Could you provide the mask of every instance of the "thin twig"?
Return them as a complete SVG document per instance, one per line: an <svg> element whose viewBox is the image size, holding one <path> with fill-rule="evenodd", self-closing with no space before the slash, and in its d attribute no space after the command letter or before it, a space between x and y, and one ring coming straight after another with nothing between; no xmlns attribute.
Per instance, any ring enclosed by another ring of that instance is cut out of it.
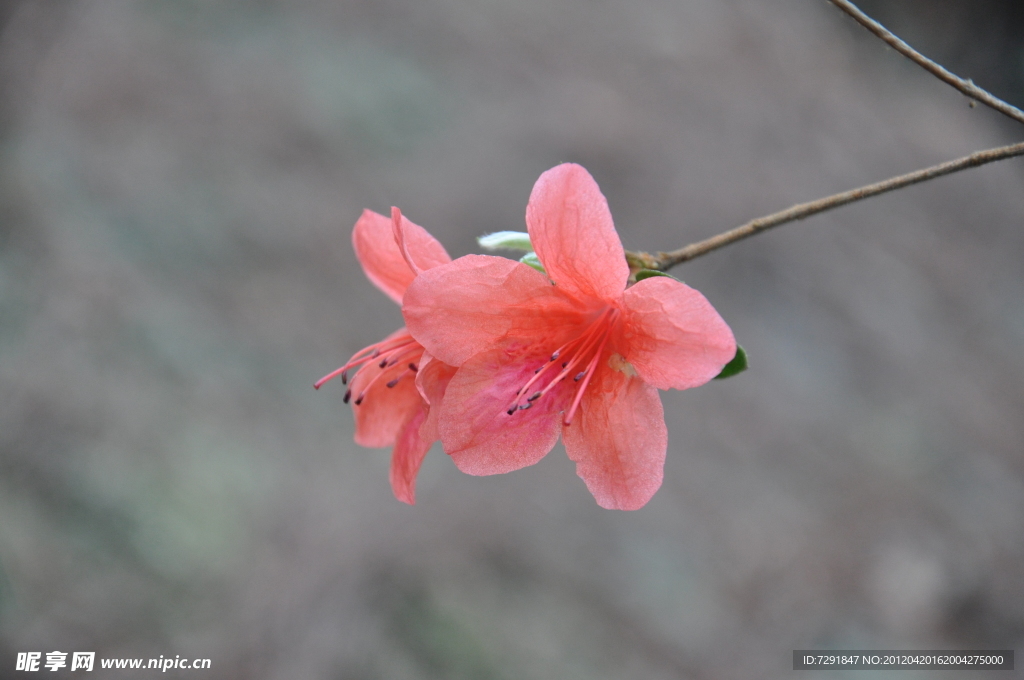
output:
<svg viewBox="0 0 1024 680"><path fill-rule="evenodd" d="M632 267L652 269L664 271L674 266L776 226L801 219L857 201L970 168L1013 157L1024 155L1024 142L977 152L968 156L806 203L798 204L779 212L755 219L741 226L707 239L670 252L660 252L656 255L640 252L628 253L627 257Z"/></svg>
<svg viewBox="0 0 1024 680"><path fill-rule="evenodd" d="M1024 123L1024 112L977 86L969 79L964 79L952 73L942 66L918 52L905 42L847 0L831 0L832 3L899 52L965 95L990 107L1019 122Z"/></svg>

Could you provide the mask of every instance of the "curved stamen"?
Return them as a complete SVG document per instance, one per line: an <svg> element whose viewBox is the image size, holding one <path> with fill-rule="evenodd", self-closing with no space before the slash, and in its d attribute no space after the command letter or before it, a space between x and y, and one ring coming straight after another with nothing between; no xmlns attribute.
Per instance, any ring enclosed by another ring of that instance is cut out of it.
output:
<svg viewBox="0 0 1024 680"><path fill-rule="evenodd" d="M384 357L379 365L382 369L396 356L396 352L404 349L403 355L407 355L417 349L417 344L407 332L398 336L387 339L364 348L359 351L344 365L326 375L314 383L314 388L318 390L322 385L336 377L341 376L343 384L348 384L348 371L369 361Z"/></svg>
<svg viewBox="0 0 1024 680"><path fill-rule="evenodd" d="M377 375L372 378L359 394L354 403L357 406L361 405L366 395L375 383L388 373L388 369L382 369ZM395 384L388 383L386 386L390 388L397 384L398 380L401 376L400 374L393 382ZM403 371L402 374L403 374L408 371Z"/></svg>
<svg viewBox="0 0 1024 680"><path fill-rule="evenodd" d="M579 381L582 376L583 380L578 387L571 406L567 414L563 420L563 424L567 426L571 424L572 419L578 406L580 403L585 390L594 374L596 368L610 334L606 331L602 339L600 346L588 365L584 373L576 376L575 380Z"/></svg>
<svg viewBox="0 0 1024 680"><path fill-rule="evenodd" d="M615 308L606 308L583 332L554 351L548 361L536 370L531 378L516 393L514 402L507 411L510 416L518 410L525 410L575 372L574 382L584 381L576 389L575 396L565 421L566 425L570 421L603 351L619 311ZM561 362L560 370L540 389L535 391L522 404L520 401L524 395L529 393L532 386L542 378L561 356L566 358ZM578 369L584 365L583 371Z"/></svg>

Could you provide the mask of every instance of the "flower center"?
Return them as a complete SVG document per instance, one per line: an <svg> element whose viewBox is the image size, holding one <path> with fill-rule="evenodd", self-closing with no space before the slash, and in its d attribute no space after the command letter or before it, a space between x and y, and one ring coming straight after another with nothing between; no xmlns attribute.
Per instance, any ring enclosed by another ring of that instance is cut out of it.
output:
<svg viewBox="0 0 1024 680"><path fill-rule="evenodd" d="M599 365L600 358L619 314L618 308L610 307L603 310L600 314L581 334L554 351L549 360L536 369L530 380L517 391L514 402L506 412L510 416L518 411L527 409L570 376L577 385L572 402L563 419L564 425L569 425L587 387Z"/></svg>
<svg viewBox="0 0 1024 680"><path fill-rule="evenodd" d="M389 388L394 387L405 375L414 374L419 370L416 362L422 355L422 346L412 338L409 333L403 331L384 340L364 348L358 352L344 365L323 377L314 384L314 389L319 389L322 385L340 375L343 384L348 384L348 372L359 366L357 373L371 367L371 362L376 363L380 372L369 381L356 397L354 404L357 406L361 404L370 388L387 373L393 376L385 385ZM351 388L346 391L343 401L347 404L353 396ZM408 365L398 371L389 370L404 362Z"/></svg>

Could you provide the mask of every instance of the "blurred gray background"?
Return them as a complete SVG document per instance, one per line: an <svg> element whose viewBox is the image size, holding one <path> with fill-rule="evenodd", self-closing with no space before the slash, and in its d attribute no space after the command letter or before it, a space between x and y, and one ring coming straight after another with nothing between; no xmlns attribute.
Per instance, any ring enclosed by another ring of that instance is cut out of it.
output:
<svg viewBox="0 0 1024 680"><path fill-rule="evenodd" d="M95 651L98 657L207 657L214 667L189 677L354 680L854 677L791 670L793 648L1013 648L1024 633L1024 160L1002 162L780 228L673 270L717 306L751 356L752 370L734 379L663 396L671 437L664 487L645 509L628 514L598 508L559 446L536 467L490 479L464 476L435 447L422 469L415 508L394 501L387 483L388 451L357 448L340 384L314 393L311 382L401 324L399 309L366 281L350 248L351 227L363 208L386 212L392 204L437 236L454 257L474 251L480 233L522 228L526 200L539 173L563 161L582 162L602 186L627 249L672 249L792 204L1021 138L1024 131L917 70L822 0L35 0L0 4L0 676L13 678L17 651ZM1018 104L1024 101L1024 24L1020 2L921 2L866 4L922 49ZM93 677L128 678L130 672L95 670ZM963 673L955 677L1009 677L1014 673Z"/></svg>

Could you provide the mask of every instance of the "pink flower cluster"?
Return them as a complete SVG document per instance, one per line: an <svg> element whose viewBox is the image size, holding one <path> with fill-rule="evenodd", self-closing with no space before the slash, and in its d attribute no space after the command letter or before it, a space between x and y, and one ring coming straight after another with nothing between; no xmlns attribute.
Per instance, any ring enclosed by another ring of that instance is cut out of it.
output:
<svg viewBox="0 0 1024 680"><path fill-rule="evenodd" d="M588 172L576 164L562 164L540 175L525 211L530 241L546 273L510 259L471 254L452 261L437 240L393 209L391 219L366 210L354 227L353 244L367 277L401 306L407 326L359 352L346 364L317 383L317 387L339 374L345 382L355 368L345 399L355 408L357 444L393 447L390 481L397 499L413 504L416 474L429 447L438 440L460 470L475 475L506 473L539 462L562 436L567 453L598 503L604 508L637 509L646 504L661 485L668 438L658 389L685 389L702 385L715 377L737 352L731 329L701 293L669 277L650 277L628 286L630 272L604 196Z"/></svg>

